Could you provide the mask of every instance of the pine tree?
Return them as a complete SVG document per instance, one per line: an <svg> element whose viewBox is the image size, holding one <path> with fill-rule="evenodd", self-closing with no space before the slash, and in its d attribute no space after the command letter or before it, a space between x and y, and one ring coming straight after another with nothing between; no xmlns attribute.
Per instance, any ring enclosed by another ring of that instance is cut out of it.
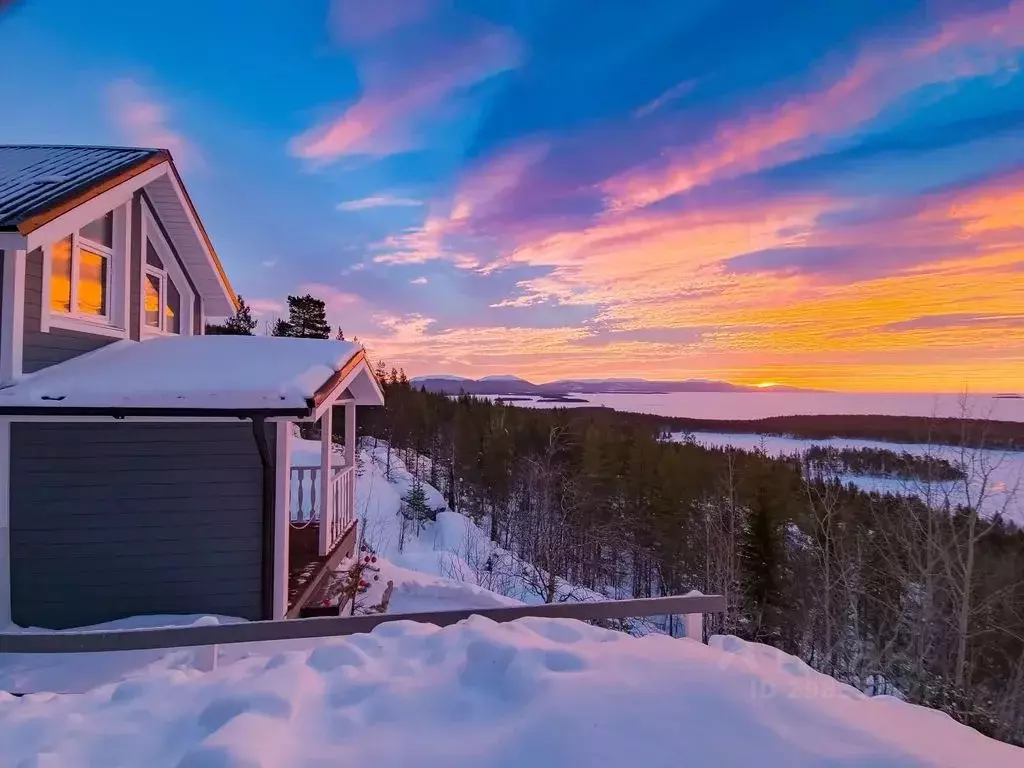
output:
<svg viewBox="0 0 1024 768"><path fill-rule="evenodd" d="M278 319L275 324L272 335L302 338L309 338L326 339L330 338L331 330L326 318L326 308L323 300L307 294L303 296L288 296L289 316L287 320Z"/></svg>
<svg viewBox="0 0 1024 768"><path fill-rule="evenodd" d="M224 324L207 324L205 331L207 335L253 335L257 322L252 316L251 309L244 301L242 297L238 295L238 307L234 315L228 318Z"/></svg>
<svg viewBox="0 0 1024 768"><path fill-rule="evenodd" d="M293 326L287 321L281 318L279 318L275 321L271 335L277 337L291 337L295 335L293 332Z"/></svg>
<svg viewBox="0 0 1024 768"><path fill-rule="evenodd" d="M343 330L341 326L339 326L337 332L336 337L335 335L336 340L345 341L345 336Z"/></svg>
<svg viewBox="0 0 1024 768"><path fill-rule="evenodd" d="M436 520L437 511L430 506L421 482L416 478L411 488L402 498L402 505L401 512L405 518L420 525L429 520Z"/></svg>
<svg viewBox="0 0 1024 768"><path fill-rule="evenodd" d="M751 620L750 639L779 646L783 638L784 610L784 570L785 544L783 531L767 477L756 477L749 513L740 548L741 578L747 613Z"/></svg>

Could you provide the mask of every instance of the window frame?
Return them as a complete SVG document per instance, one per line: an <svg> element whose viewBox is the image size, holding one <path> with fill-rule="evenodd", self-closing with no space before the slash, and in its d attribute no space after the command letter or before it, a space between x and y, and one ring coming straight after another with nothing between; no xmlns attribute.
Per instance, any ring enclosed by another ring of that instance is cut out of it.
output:
<svg viewBox="0 0 1024 768"><path fill-rule="evenodd" d="M194 293L178 263L177 257L148 208L143 205L141 261L139 292L139 315L140 337L171 336L193 336L193 320ZM147 325L145 303L146 281L148 274L157 277L160 283L159 327ZM177 333L166 329L166 313L168 294L168 285L172 280L179 297L179 329ZM151 243L163 265L163 269L149 264L146 257L147 242Z"/></svg>
<svg viewBox="0 0 1024 768"><path fill-rule="evenodd" d="M43 259L40 324L40 332L48 332L53 328L124 338L127 334L125 313L120 309L121 284L126 273L126 248L127 238L120 233L126 226L127 213L124 206L117 206L97 218L112 214L112 245L108 246L81 235L80 230L96 219L91 219L43 248ZM103 287L105 312L101 314L81 312L78 308L78 298L81 264L81 252L84 248L104 259L106 266L105 282ZM70 240L70 276L69 311L65 312L52 306L53 248L62 240Z"/></svg>

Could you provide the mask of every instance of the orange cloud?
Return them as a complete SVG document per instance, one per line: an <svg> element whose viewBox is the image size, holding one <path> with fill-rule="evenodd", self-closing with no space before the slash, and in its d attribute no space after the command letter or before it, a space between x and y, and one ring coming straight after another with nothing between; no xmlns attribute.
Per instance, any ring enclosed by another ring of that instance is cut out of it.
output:
<svg viewBox="0 0 1024 768"><path fill-rule="evenodd" d="M822 213L844 209L847 201L818 197L771 200L726 210L663 215L637 211L606 217L590 228L558 233L521 244L490 269L519 264L550 267L545 276L520 282L517 293L499 305L514 308L542 302L594 305L597 311L594 328L467 328L438 331L428 318L396 319L374 343L382 355L403 362L411 372L491 373L511 370L540 380L571 376L707 377L750 383L771 380L818 388L885 391L998 391L1019 389L1024 373L1024 237L1015 225L1024 219L1021 178L1009 177L955 192L935 195L919 209L870 226L829 229L816 224ZM936 225L954 246L933 260L832 284L798 272L733 272L728 261L739 252L820 242L852 242L860 248L883 242L928 246Z"/></svg>

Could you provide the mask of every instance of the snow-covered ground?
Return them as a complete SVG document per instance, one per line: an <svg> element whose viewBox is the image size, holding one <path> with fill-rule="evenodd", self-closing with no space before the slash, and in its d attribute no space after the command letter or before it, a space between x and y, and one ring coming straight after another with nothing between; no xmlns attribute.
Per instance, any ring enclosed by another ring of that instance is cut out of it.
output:
<svg viewBox="0 0 1024 768"><path fill-rule="evenodd" d="M205 673L184 669L149 669L136 677L73 696L34 695L18 699L0 693L0 761L9 766L183 766L370 766L374 768L486 766L747 766L798 768L805 766L983 766L994 768L1024 765L1024 751L989 739L939 713L885 697L871 698L815 672L793 657L731 638L716 639L712 647L657 635L640 639L570 621L529 619L501 625L477 617L445 629L405 622L384 625L370 634L322 641L309 648L254 655Z"/></svg>
<svg viewBox="0 0 1024 768"><path fill-rule="evenodd" d="M470 607L484 607L502 604L533 604L544 602L540 593L533 585L544 575L491 542L486 534L467 517L449 510L442 494L428 484L422 484L428 504L438 511L436 522L426 521L419 529L410 524L403 525L399 511L403 497L414 485L414 477L394 452L390 458L390 473L386 472L387 450L383 444L374 449L369 447L361 452L362 473L357 482L356 513L360 520L363 539L392 566L397 566L396 595L402 602L401 593L408 588L422 593L424 573L439 577L446 583L459 585L456 600L483 600L486 604L473 603ZM602 600L607 596L559 581L556 597L577 600ZM365 602L370 603L382 586L378 583ZM437 582L429 588L439 589Z"/></svg>
<svg viewBox="0 0 1024 768"><path fill-rule="evenodd" d="M887 697L869 698L775 649L727 637L713 637L710 646L657 634L636 638L567 620L525 619L503 625L477 617L444 629L408 622L388 623L367 634L341 638L224 646L216 670L206 671L208 649L51 657L0 656L0 691L49 691L18 697L0 692L0 766L181 766L185 768L330 765L392 767L403 766L639 766L871 766L875 768L1024 765L1024 750L991 740L941 714ZM389 612L495 606L539 599L516 581L515 559L492 546L470 520L446 509L419 531L403 531L397 510L413 479L398 462L385 480L381 450L364 452L356 494L368 541L377 552L381 578L363 600L375 603L388 579L396 584ZM231 621L214 617L148 617L116 623L122 627ZM505 595L484 588L495 569L482 568L480 556L505 558ZM443 507L441 495L424 485L430 504ZM52 691L83 691L75 696Z"/></svg>
<svg viewBox="0 0 1024 768"><path fill-rule="evenodd" d="M712 448L734 447L749 451L762 450L773 456L802 454L814 445L843 449L871 448L947 460L955 467L964 467L969 478L970 500L963 482L933 483L926 485L911 480L844 474L841 479L867 491L914 495L938 506L948 500L953 506L981 499L981 512L988 514L1001 513L1009 520L1024 524L1024 451L964 450L948 446L905 444L841 438L809 439L768 435L697 432L692 435L695 442ZM672 436L676 440L686 439L685 435L677 433Z"/></svg>

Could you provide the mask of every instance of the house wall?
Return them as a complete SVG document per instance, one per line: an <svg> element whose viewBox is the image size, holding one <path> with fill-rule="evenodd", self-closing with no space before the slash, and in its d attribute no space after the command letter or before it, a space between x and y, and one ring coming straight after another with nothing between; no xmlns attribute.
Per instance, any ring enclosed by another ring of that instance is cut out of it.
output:
<svg viewBox="0 0 1024 768"><path fill-rule="evenodd" d="M43 252L38 248L27 254L25 272L24 328L22 369L23 373L31 373L112 343L117 338L54 328L45 333L40 330L40 322L42 314L43 264Z"/></svg>
<svg viewBox="0 0 1024 768"><path fill-rule="evenodd" d="M138 614L207 613L259 619L262 613L262 467L250 423L93 423L74 424L16 423L11 426L11 459L10 530L12 619L19 625L58 628L87 625ZM275 451L275 428L267 427L271 457Z"/></svg>
<svg viewBox="0 0 1024 768"><path fill-rule="evenodd" d="M0 249L0 318L2 318L3 296L3 285L4 263L4 251Z"/></svg>

